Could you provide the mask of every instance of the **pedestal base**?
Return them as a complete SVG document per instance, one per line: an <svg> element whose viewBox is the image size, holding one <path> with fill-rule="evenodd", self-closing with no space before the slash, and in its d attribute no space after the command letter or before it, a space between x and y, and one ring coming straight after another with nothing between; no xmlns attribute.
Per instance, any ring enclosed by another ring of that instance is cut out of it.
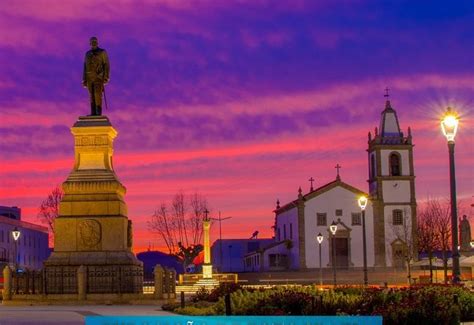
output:
<svg viewBox="0 0 474 325"><path fill-rule="evenodd" d="M206 279L212 279L212 265L210 264L206 265L205 263L202 267L203 273L203 278Z"/></svg>
<svg viewBox="0 0 474 325"><path fill-rule="evenodd" d="M44 289L47 294L77 294L79 285L78 282L78 271L80 266L84 266L85 274L85 287L84 289L87 294L98 293L102 294L121 293L143 293L143 264L130 252L102 252L53 252L49 259L45 263L44 271L43 275L44 279Z"/></svg>

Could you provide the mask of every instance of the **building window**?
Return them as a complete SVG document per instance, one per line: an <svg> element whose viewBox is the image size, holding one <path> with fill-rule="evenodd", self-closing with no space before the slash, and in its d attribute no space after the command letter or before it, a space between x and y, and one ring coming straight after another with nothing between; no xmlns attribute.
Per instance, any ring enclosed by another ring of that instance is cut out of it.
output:
<svg viewBox="0 0 474 325"><path fill-rule="evenodd" d="M327 217L326 213L317 213L317 226L326 226L327 224Z"/></svg>
<svg viewBox="0 0 474 325"><path fill-rule="evenodd" d="M284 224L283 227L283 236L286 241L287 236L286 229L286 224Z"/></svg>
<svg viewBox="0 0 474 325"><path fill-rule="evenodd" d="M372 179L375 178L376 173L375 172L375 157L373 153L371 156L370 166L371 176Z"/></svg>
<svg viewBox="0 0 474 325"><path fill-rule="evenodd" d="M0 242L2 242L3 244L4 240L4 232L3 229L0 233Z"/></svg>
<svg viewBox="0 0 474 325"><path fill-rule="evenodd" d="M279 242L281 239L281 237L280 228L277 228L277 236Z"/></svg>
<svg viewBox="0 0 474 325"><path fill-rule="evenodd" d="M363 224L361 222L361 213L353 213L351 214L352 220L352 225L359 225Z"/></svg>
<svg viewBox="0 0 474 325"><path fill-rule="evenodd" d="M341 209L336 209L335 211L335 215L338 216L342 216L343 214L343 210Z"/></svg>
<svg viewBox="0 0 474 325"><path fill-rule="evenodd" d="M392 213L393 220L392 221L393 225L403 225L403 214L402 210L393 210Z"/></svg>
<svg viewBox="0 0 474 325"><path fill-rule="evenodd" d="M392 153L390 156L390 175L393 176L400 176L401 174L400 158L399 154L395 153Z"/></svg>
<svg viewBox="0 0 474 325"><path fill-rule="evenodd" d="M291 240L292 238L293 240L293 232L292 223L290 223L290 236L289 234Z"/></svg>

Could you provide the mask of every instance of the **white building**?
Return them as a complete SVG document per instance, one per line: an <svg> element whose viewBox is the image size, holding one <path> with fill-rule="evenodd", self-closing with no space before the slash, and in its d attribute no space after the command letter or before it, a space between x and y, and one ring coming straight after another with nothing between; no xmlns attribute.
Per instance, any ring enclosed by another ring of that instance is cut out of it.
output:
<svg viewBox="0 0 474 325"><path fill-rule="evenodd" d="M48 245L48 229L44 227L27 222L21 221L21 210L16 207L8 207L0 206L0 268L3 270L4 265L10 265L12 268L16 266L22 269L38 270L42 268L44 259L45 261L50 253ZM19 231L19 237L15 240L13 233L14 229Z"/></svg>
<svg viewBox="0 0 474 325"><path fill-rule="evenodd" d="M275 242L262 250L247 254L246 259L250 261L259 261L259 270L264 271L273 270L319 268L319 245L316 237L320 232L324 238L321 246L322 267L332 267L332 257L334 253L336 267L341 268L363 267L362 221L361 210L358 204L358 198L363 195L370 197L365 212L367 247L367 263L369 267L402 267L410 255L406 252L415 250L412 238L415 238L416 210L413 159L413 148L410 128L406 138L400 130L397 114L388 100L381 114L380 127L375 129L374 135L369 133L368 145L369 177L369 193L343 182L338 174L334 181L303 194L300 187L297 199L281 206L278 201L275 213ZM333 221L338 225L336 235L332 235L329 228Z"/></svg>

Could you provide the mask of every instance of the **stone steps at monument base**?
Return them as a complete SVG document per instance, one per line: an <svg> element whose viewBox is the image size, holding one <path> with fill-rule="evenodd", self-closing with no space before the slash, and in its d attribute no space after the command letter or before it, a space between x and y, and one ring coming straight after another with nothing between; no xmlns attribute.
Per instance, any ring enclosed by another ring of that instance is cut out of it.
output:
<svg viewBox="0 0 474 325"><path fill-rule="evenodd" d="M176 288L176 292L195 293L200 289L204 287L206 289L210 291L211 290L218 286L219 286L219 281L218 281L214 279L199 279L195 284L191 285L177 285Z"/></svg>

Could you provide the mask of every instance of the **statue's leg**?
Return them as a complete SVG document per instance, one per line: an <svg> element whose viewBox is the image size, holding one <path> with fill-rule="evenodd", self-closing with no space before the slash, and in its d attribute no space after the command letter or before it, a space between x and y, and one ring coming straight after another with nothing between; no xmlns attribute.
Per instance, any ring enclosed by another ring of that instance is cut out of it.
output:
<svg viewBox="0 0 474 325"><path fill-rule="evenodd" d="M96 112L97 114L95 115L102 115L101 109L102 99L102 92L103 86L101 82L96 82L95 85L95 93L94 91L95 97Z"/></svg>
<svg viewBox="0 0 474 325"><path fill-rule="evenodd" d="M94 87L94 83L88 83L87 86L89 93L91 110L91 114L89 115L93 116L96 115L95 101L95 97L94 93L95 93Z"/></svg>

